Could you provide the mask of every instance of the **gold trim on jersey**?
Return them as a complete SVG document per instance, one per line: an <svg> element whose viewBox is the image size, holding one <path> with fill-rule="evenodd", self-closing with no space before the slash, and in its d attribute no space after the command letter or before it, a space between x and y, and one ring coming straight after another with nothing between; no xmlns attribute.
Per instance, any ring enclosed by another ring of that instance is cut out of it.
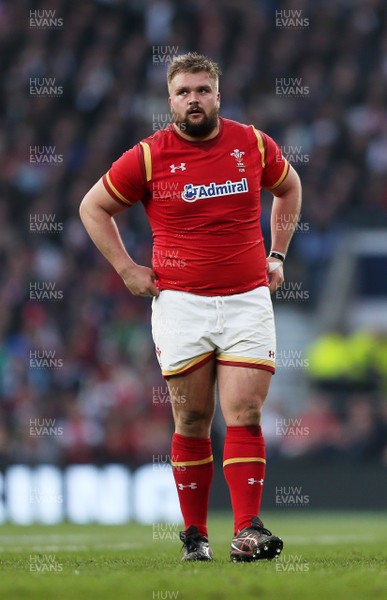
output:
<svg viewBox="0 0 387 600"><path fill-rule="evenodd" d="M261 155L261 162L262 168L265 168L266 164L265 163L265 149L263 139L259 131L254 128L253 126L253 130L257 138L257 141L258 149Z"/></svg>
<svg viewBox="0 0 387 600"><path fill-rule="evenodd" d="M237 457L239 458L234 458L226 459L223 463L223 467L227 466L227 465L236 463L257 462L261 462L265 464L266 464L266 460L264 458L256 457Z"/></svg>
<svg viewBox="0 0 387 600"><path fill-rule="evenodd" d="M179 462L171 461L171 465L174 467L191 466L195 466L207 464L211 462L213 462L213 455L210 456L204 459L193 461L187 461Z"/></svg>
<svg viewBox="0 0 387 600"><path fill-rule="evenodd" d="M115 187L112 183L111 179L110 178L109 172L107 172L106 175L106 180L109 186L116 196L125 203L129 205L132 205L132 203L123 196Z"/></svg>
<svg viewBox="0 0 387 600"><path fill-rule="evenodd" d="M284 169L280 177L276 183L272 186L266 188L264 189L271 190L272 190L279 186L283 181L288 173L288 171L290 167L290 165L286 159L284 159L285 162Z"/></svg>
<svg viewBox="0 0 387 600"><path fill-rule="evenodd" d="M143 149L144 159L145 168L146 174L146 181L149 182L152 178L152 162L151 153L149 145L145 142L140 142L141 145Z"/></svg>

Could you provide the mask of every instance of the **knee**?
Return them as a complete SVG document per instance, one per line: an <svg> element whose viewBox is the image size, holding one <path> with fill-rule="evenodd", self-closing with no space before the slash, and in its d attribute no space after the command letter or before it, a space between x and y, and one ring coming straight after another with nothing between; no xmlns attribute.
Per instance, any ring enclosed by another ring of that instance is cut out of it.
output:
<svg viewBox="0 0 387 600"><path fill-rule="evenodd" d="M206 422L208 419L208 415L202 411L192 410L188 410L186 411L182 411L178 417L178 421L185 426L193 426L199 423Z"/></svg>
<svg viewBox="0 0 387 600"><path fill-rule="evenodd" d="M243 412L243 417L246 425L260 425L262 410L262 406L259 402L254 404L247 404Z"/></svg>
<svg viewBox="0 0 387 600"><path fill-rule="evenodd" d="M212 415L196 410L187 410L185 411L180 411L175 416L176 431L184 435L202 437L208 437L210 430L212 418Z"/></svg>
<svg viewBox="0 0 387 600"><path fill-rule="evenodd" d="M230 411L227 416L226 423L227 425L242 426L251 426L260 425L261 421L262 407L263 402L255 402L247 401L239 403L239 404L234 411Z"/></svg>

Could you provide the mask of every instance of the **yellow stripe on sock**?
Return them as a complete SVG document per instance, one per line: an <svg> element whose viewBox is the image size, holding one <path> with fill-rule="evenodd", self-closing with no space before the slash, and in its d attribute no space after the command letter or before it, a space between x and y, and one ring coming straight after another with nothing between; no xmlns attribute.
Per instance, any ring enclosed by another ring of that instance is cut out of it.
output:
<svg viewBox="0 0 387 600"><path fill-rule="evenodd" d="M195 461L191 461L179 462L171 461L171 465L175 467L188 466L194 466L201 465L209 463L213 461L213 455L212 455L208 457L207 458Z"/></svg>
<svg viewBox="0 0 387 600"><path fill-rule="evenodd" d="M236 458L232 458L228 459L223 462L223 467L227 466L227 465L236 463L257 462L261 462L266 464L266 460L264 458L256 457L240 457Z"/></svg>

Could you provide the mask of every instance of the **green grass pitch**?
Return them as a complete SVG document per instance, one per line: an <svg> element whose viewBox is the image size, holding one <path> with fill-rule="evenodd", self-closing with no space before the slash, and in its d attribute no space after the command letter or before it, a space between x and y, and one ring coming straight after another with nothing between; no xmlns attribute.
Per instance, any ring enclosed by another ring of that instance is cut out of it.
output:
<svg viewBox="0 0 387 600"><path fill-rule="evenodd" d="M353 513L314 513L300 510L294 512L262 514L265 525L284 539L285 546L281 559L240 564L231 563L228 557L232 519L231 515L213 515L209 523L210 541L216 559L211 563L181 563L181 543L176 538L181 525L160 524L152 526L133 524L118 527L94 525L80 526L73 525L20 527L7 524L0 526L0 598L7 600L63 600L132 600L192 600L196 599L211 600L279 599L284 600L375 600L387 598L387 514Z"/></svg>

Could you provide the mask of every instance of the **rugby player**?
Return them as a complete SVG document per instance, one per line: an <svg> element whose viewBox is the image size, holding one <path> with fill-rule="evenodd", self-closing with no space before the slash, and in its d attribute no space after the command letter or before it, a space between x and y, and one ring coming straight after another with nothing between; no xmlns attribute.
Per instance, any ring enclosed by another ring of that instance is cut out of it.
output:
<svg viewBox="0 0 387 600"><path fill-rule="evenodd" d="M275 368L276 341L271 295L284 281L283 266L293 229L279 224L297 223L301 202L300 179L271 137L254 127L220 117L219 68L212 60L195 52L175 57L168 70L169 102L173 120L166 128L141 141L122 155L84 197L80 211L81 218L92 240L115 269L132 295L152 297L152 330L157 359L170 392L175 429L172 441L172 466L185 527L180 536L184 546L183 560L212 560L213 554L208 541L207 520L209 493L214 470L210 434L215 408L215 384L226 427L223 462L224 474L229 488L234 518L234 534L229 555L234 562L276 558L282 551L283 541L264 527L259 515L266 467L265 444L260 425L261 411ZM153 267L137 265L127 253L113 217L137 202L143 203L153 232ZM266 258L260 223L260 188L272 191L271 232L272 246Z"/></svg>

